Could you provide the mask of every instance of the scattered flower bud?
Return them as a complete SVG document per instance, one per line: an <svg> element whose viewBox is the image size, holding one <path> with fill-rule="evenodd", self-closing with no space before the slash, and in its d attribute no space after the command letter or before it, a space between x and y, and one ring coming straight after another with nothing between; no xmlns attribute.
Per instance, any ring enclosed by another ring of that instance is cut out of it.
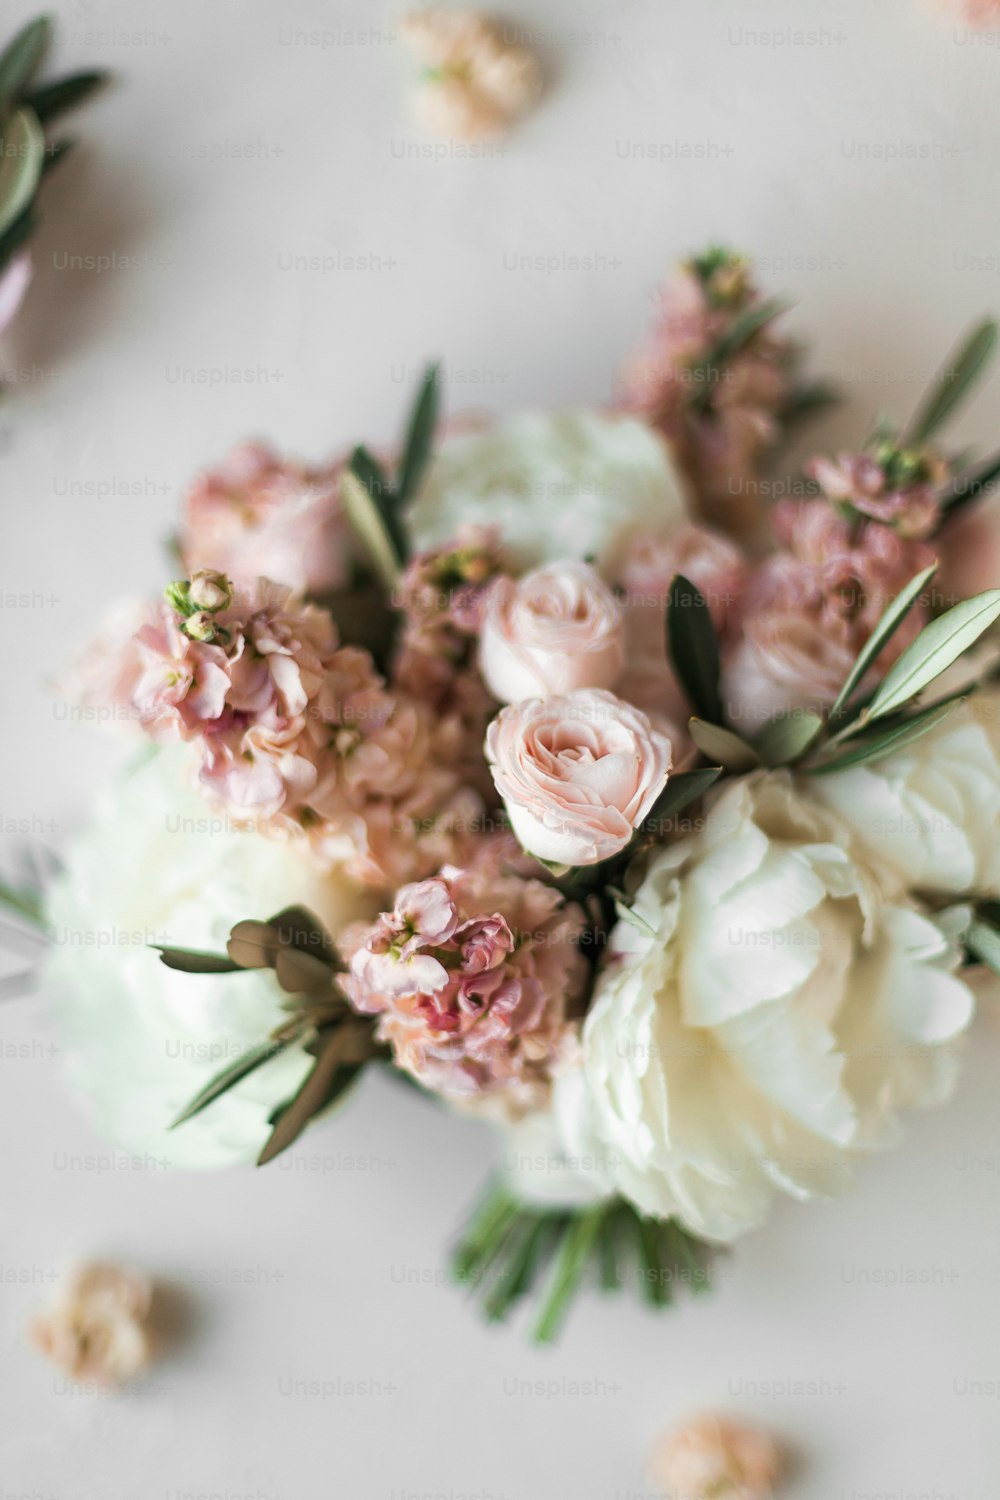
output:
<svg viewBox="0 0 1000 1500"><path fill-rule="evenodd" d="M153 1294L151 1281L138 1273L110 1263L95 1262L81 1265L69 1275L51 1305L34 1319L29 1332L35 1347L66 1371L75 1380L115 1387L134 1378L149 1364L152 1350L148 1326Z"/></svg>
<svg viewBox="0 0 1000 1500"><path fill-rule="evenodd" d="M217 627L211 613L206 610L199 610L185 620L182 627L186 634L193 640L207 643L215 640L217 633Z"/></svg>
<svg viewBox="0 0 1000 1500"><path fill-rule="evenodd" d="M192 576L188 596L192 604L199 610L215 613L230 607L233 599L233 589L230 581L225 574L204 568Z"/></svg>
<svg viewBox="0 0 1000 1500"><path fill-rule="evenodd" d="M488 17L462 8L433 7L404 15L401 28L403 39L427 67L416 98L421 122L433 131L462 141L497 138L534 105L542 91L542 75L536 55L527 47L508 38L504 26Z"/></svg>
<svg viewBox="0 0 1000 1500"><path fill-rule="evenodd" d="M695 1419L662 1440L654 1453L651 1465L653 1476L674 1500L769 1500L782 1468L780 1451L774 1439L766 1433L717 1416L707 1415Z"/></svg>

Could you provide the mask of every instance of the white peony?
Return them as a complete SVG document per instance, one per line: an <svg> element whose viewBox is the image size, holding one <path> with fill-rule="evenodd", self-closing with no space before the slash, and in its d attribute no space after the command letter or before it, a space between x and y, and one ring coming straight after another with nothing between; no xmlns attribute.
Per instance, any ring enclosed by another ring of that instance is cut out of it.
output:
<svg viewBox="0 0 1000 1500"><path fill-rule="evenodd" d="M44 983L60 1024L67 1069L72 1082L88 1097L96 1125L117 1147L186 1168L218 1167L255 1158L268 1135L267 1113L299 1084L311 1060L298 1051L279 1055L196 1117L169 1133L171 1121L214 1074L266 1037L281 1018L281 992L269 971L194 976L166 969L149 944L166 944L222 952L232 924L245 917L267 917L291 903L307 905L335 935L349 919L373 915L371 898L339 876L322 875L290 847L232 827L203 801L186 780L183 752L162 749L144 767L109 790L96 816L67 851L65 867L49 893L48 914L54 938Z"/></svg>
<svg viewBox="0 0 1000 1500"><path fill-rule="evenodd" d="M638 419L582 410L552 414L529 413L508 418L481 430L446 437L431 466L408 518L411 533L418 548L434 547L452 539L464 524L497 526L517 568L570 559L592 559L605 575L620 561L627 543L637 536L668 536L684 519L688 509L684 484L663 440Z"/></svg>
<svg viewBox="0 0 1000 1500"><path fill-rule="evenodd" d="M812 779L817 795L850 827L860 852L882 864L913 890L954 894L1000 895L1000 693L992 691L974 695L933 729L898 752L870 764Z"/></svg>
<svg viewBox="0 0 1000 1500"><path fill-rule="evenodd" d="M898 1110L944 1099L957 1067L951 1043L971 1019L973 994L954 973L960 952L945 930L913 907L895 887L886 888L845 851L835 819L797 794L787 773L761 773L728 786L713 804L701 832L656 853L633 903L641 929L622 921L612 935L612 950L583 1029L583 1075L587 1099L586 1148L596 1143L619 1191L650 1215L676 1216L689 1230L712 1241L726 1243L763 1221L776 1190L800 1199L834 1193L847 1185L856 1153L891 1143L899 1136Z"/></svg>

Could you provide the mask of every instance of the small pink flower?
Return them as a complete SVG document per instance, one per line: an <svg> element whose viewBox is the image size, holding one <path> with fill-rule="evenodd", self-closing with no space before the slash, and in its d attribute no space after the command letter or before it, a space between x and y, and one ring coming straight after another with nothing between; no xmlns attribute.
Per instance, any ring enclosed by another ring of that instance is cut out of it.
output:
<svg viewBox="0 0 1000 1500"><path fill-rule="evenodd" d="M654 1478L663 1486L670 1500L770 1500L782 1469L781 1453L773 1438L765 1432L742 1425L722 1417L707 1415L693 1420L664 1439L655 1451L651 1465Z"/></svg>
<svg viewBox="0 0 1000 1500"><path fill-rule="evenodd" d="M348 935L347 946L352 953L346 989L358 1010L380 1015L379 1035L393 1047L397 1063L431 1088L468 1103L479 1097L500 1102L504 1111L515 1114L543 1103L552 1071L576 1036L571 1015L582 989L586 966L576 945L583 925L582 913L552 888L520 875L507 866L508 840L503 837L483 842L472 865L464 870L447 865L438 877L401 890L393 910L380 916L371 928Z"/></svg>
<svg viewBox="0 0 1000 1500"><path fill-rule="evenodd" d="M907 454L883 444L879 454L841 454L835 459L816 457L805 466L805 473L817 482L827 499L897 531L904 538L924 539L934 531L941 519L937 491L948 476L948 465L932 454Z"/></svg>
<svg viewBox="0 0 1000 1500"><path fill-rule="evenodd" d="M348 570L349 534L339 495L339 466L324 470L311 470L283 460L261 443L237 446L219 466L198 476L184 497L179 538L180 555L190 573L202 568L219 569L239 584L251 584L259 576L271 577L295 590L318 594L345 584Z"/></svg>
<svg viewBox="0 0 1000 1500"><path fill-rule="evenodd" d="M479 667L490 691L500 702L512 702L585 688L612 688L624 665L624 625L621 607L610 589L587 563L571 561L541 567L516 581L506 577L498 579L486 597L479 649Z"/></svg>
<svg viewBox="0 0 1000 1500"><path fill-rule="evenodd" d="M77 1381L115 1386L137 1377L151 1360L151 1345L148 1324L152 1301L152 1285L146 1277L112 1264L92 1263L78 1267L61 1287L53 1303L32 1322L30 1333L35 1346Z"/></svg>
<svg viewBox="0 0 1000 1500"><path fill-rule="evenodd" d="M570 866L594 864L623 850L665 786L671 765L671 743L644 714L606 691L586 689L565 696L531 700L505 707L488 728L486 755L512 827L523 848L540 859Z"/></svg>

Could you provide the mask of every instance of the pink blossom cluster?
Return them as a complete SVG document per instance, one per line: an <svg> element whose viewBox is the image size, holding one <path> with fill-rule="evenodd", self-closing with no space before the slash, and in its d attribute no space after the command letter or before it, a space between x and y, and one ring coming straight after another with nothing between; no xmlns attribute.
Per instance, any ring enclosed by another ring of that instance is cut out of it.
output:
<svg viewBox="0 0 1000 1500"><path fill-rule="evenodd" d="M429 872L465 851L482 816L482 799L462 782L451 739L430 706L386 687L366 650L340 643L330 616L285 588L262 579L249 588L233 591L223 575L204 573L168 591L175 603L165 602L122 648L130 670L116 674L141 725L154 739L194 741L200 756L200 783L215 801L266 830L301 836L325 864L341 863L366 883L388 887ZM195 607L207 596L209 609Z"/></svg>
<svg viewBox="0 0 1000 1500"><path fill-rule="evenodd" d="M184 567L191 573L207 568L218 569L240 584L250 584L264 575L300 591L318 594L345 584L348 574L348 529L339 496L340 464L313 470L282 458L260 442L236 445L221 463L196 477L183 498L178 544Z"/></svg>
<svg viewBox="0 0 1000 1500"><path fill-rule="evenodd" d="M396 1063L429 1087L463 1101L479 1095L513 1116L541 1104L554 1069L573 1047L576 1034L575 1016L587 970L578 945L584 923L583 912L550 886L515 872L516 846L503 835L484 841L476 859L465 870L446 865L438 876L401 888L391 911L383 913L370 928L348 932L341 944L353 952L344 986L357 1009L380 1016L379 1036L391 1045Z"/></svg>
<svg viewBox="0 0 1000 1500"><path fill-rule="evenodd" d="M816 457L806 467L806 473L817 482L825 497L838 507L892 528L905 538L925 539L935 531L941 520L939 493L950 472L948 463L931 453L901 451L885 443L876 453L840 454L836 458Z"/></svg>
<svg viewBox="0 0 1000 1500"><path fill-rule="evenodd" d="M622 397L625 408L643 416L668 438L691 477L708 516L738 530L742 524L741 512L747 511L746 496L763 458L780 436L780 414L790 394L794 348L767 324L733 352L710 360L740 319L763 302L742 258L720 251L683 263L660 294L657 320L648 341L634 356L623 374Z"/></svg>

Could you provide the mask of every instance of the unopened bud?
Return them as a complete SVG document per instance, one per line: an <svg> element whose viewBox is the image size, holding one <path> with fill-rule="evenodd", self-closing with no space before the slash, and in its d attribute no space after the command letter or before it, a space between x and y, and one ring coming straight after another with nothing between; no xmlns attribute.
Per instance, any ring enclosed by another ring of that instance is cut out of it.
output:
<svg viewBox="0 0 1000 1500"><path fill-rule="evenodd" d="M232 604L233 590L229 579L224 574L204 568L193 575L190 583L188 597L196 609L213 613L226 609Z"/></svg>
<svg viewBox="0 0 1000 1500"><path fill-rule="evenodd" d="M215 639L217 631L216 624L211 613L201 610L189 616L184 622L182 627L184 632L192 639L201 642L211 642Z"/></svg>

